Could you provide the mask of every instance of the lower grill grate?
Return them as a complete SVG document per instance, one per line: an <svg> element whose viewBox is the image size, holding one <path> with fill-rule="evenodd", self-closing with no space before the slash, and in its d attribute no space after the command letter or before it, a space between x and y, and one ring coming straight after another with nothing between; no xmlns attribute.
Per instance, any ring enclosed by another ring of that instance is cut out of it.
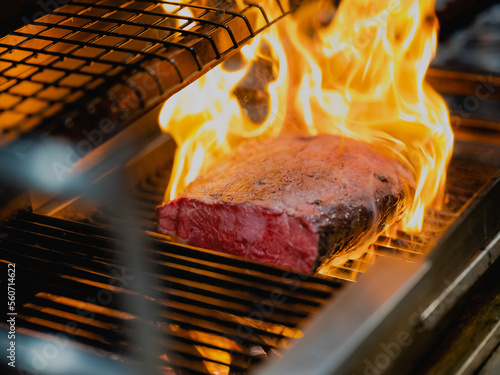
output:
<svg viewBox="0 0 500 375"><path fill-rule="evenodd" d="M100 227L67 221L31 213L26 213L4 225L3 261L16 263L18 299L18 326L37 331L56 333L64 332L70 323L76 329L75 338L89 346L120 354L130 354L136 350L132 338L138 336L129 323L137 318L127 312L126 301L143 304L157 311L156 321L150 323L162 333L161 342L156 343L157 351L156 356L167 362L169 366L196 374L214 373L214 368L236 371L246 371L256 352L261 356L277 348L286 348L292 340L302 336L298 325L312 314L342 285L339 281L297 274L206 251L176 246L150 235L144 253L154 270L155 288L161 299L153 300L147 296L134 295L134 291L127 284L134 282L134 271L125 267L120 261L120 245L113 233Z"/></svg>
<svg viewBox="0 0 500 375"><path fill-rule="evenodd" d="M359 273L365 272L374 261L377 256L383 256L406 260L412 260L426 253L431 242L447 229L450 224L458 217L458 213L471 198L478 192L480 188L494 176L496 169L482 167L457 159L453 159L448 169L447 183L445 189L445 203L440 210L428 209L422 232L415 234L411 234L400 231L386 233L379 237L372 249L361 258L349 261L342 265L334 268L331 275L339 279L355 281ZM145 230L156 231L156 224L154 215L155 207L164 200L164 195L170 176L170 167L161 167L155 172L145 178L137 184L133 192L137 214ZM108 206L98 208L92 216L85 220L98 225L105 225L120 226L119 211L116 207Z"/></svg>

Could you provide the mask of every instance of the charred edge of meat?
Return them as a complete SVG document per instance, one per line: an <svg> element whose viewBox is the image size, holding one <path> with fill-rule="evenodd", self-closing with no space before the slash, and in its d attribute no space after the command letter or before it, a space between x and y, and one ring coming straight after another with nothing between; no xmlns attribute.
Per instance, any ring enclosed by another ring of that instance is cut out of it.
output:
<svg viewBox="0 0 500 375"><path fill-rule="evenodd" d="M314 272L326 259L330 259L332 256L347 252L349 248L357 242L356 240L370 228L370 223L373 222L374 215L363 206L351 207L343 205L332 207L328 212L329 217L334 218L334 223L320 228L319 237L318 255L314 267Z"/></svg>
<svg viewBox="0 0 500 375"><path fill-rule="evenodd" d="M318 255L314 267L314 273L327 260L339 255L349 253L351 249L363 242L360 239L374 233L380 233L387 225L398 221L404 212L405 202L405 197L410 197L414 194L409 195L405 194L401 196L388 195L378 199L376 212L370 210L365 206L350 207L345 205L331 207L326 213L329 217L334 219L332 224L320 227ZM413 190L408 186L408 190Z"/></svg>

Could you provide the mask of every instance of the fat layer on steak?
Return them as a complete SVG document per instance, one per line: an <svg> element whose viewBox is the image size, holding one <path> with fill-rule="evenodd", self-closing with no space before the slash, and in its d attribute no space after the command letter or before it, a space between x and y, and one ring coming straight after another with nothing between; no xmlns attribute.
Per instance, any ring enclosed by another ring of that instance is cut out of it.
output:
<svg viewBox="0 0 500 375"><path fill-rule="evenodd" d="M248 259L304 272L312 272L326 260L351 252L361 241L375 234L398 219L409 203L412 177L398 162L377 152L366 143L334 135L284 136L261 142L253 141L242 146L212 167L209 172L197 178L174 200L157 207L156 212L159 232L176 236L191 245L241 256Z"/></svg>

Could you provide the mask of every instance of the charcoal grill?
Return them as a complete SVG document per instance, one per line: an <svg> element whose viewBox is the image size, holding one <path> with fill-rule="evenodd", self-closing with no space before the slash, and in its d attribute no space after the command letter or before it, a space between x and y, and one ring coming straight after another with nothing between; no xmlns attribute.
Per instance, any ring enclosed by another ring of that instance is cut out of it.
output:
<svg viewBox="0 0 500 375"><path fill-rule="evenodd" d="M500 214L490 207L498 207L500 154L497 122L457 116L457 142L448 173L445 204L441 210L429 210L423 232L416 236L401 232L381 235L370 254L337 267L332 277L303 275L213 252L172 243L170 237L154 233L153 209L163 198L175 146L170 136L160 134L156 121L158 104L238 51L252 37L292 11L278 1L261 2L195 1L182 4L171 1L71 1L0 39L0 107L3 221L0 230L1 262L16 262L18 368L27 373L126 373L152 372L183 374L243 374L267 357L259 371L270 374L311 373L415 372L416 364L447 330L443 321L456 314L457 306L476 282L496 268ZM434 68L429 73L430 82L450 99L472 95L483 80L497 87L497 77ZM64 152L51 156L47 163L59 163L69 170L49 192L40 193L39 181L32 177L32 166L44 147L60 147ZM400 332L408 332L413 342L384 368L378 365L381 343L397 342ZM497 344L489 342L489 349L473 358L482 362ZM454 303L443 303L452 291L461 291ZM120 191L125 184L130 190L113 198L107 191ZM101 136L88 138L97 125ZM189 8L195 16L186 16L182 10ZM495 88L489 99L499 98ZM75 359L65 364L62 357Z"/></svg>

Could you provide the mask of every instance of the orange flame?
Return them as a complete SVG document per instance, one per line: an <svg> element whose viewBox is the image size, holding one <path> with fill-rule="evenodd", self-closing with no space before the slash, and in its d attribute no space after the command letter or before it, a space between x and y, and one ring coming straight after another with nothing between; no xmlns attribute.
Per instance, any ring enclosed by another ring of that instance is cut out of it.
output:
<svg viewBox="0 0 500 375"><path fill-rule="evenodd" d="M161 5L167 14L172 14L180 17L181 18L175 18L171 20L175 23L175 27L179 27L185 30L190 30L195 26L194 22L190 22L186 18L186 20L181 17L193 17L193 15L190 10L186 7L179 4L173 3L162 3ZM180 4L188 2L183 0Z"/></svg>
<svg viewBox="0 0 500 375"><path fill-rule="evenodd" d="M224 156L242 142L251 138L268 138L287 132L300 132L309 134L326 133L340 134L378 145L381 151L395 157L414 174L416 183L413 205L403 220L404 229L417 231L421 229L425 208L439 202L445 177L446 167L451 155L453 140L447 109L443 100L425 81L425 75L436 48L437 23L434 12L434 0L377 0L344 0L338 9L333 9L329 2L315 2L303 5L293 16L286 18L257 37L241 50L241 63L237 70L219 66L168 100L160 115L160 123L164 131L169 132L178 144L172 179L167 190L166 199L171 200L188 184L207 169L217 159ZM234 93L244 78L251 74L251 68L262 61L271 64L273 80L267 83L267 117L258 123L253 122Z"/></svg>
<svg viewBox="0 0 500 375"><path fill-rule="evenodd" d="M245 63L241 68L234 71L225 70L220 65L169 99L160 112L160 123L165 131L171 134L179 146L177 151L171 180L167 192L166 199L173 199L185 186L191 182L216 159L228 153L243 141L252 138L278 136L284 122L278 111L270 111L261 123L256 124L245 114L233 93L236 86L247 73L252 61L263 57L258 49L261 42L277 46L271 53L271 59L280 61L277 78L268 85L270 108L274 108L285 99L286 78L286 61L283 48L279 44L275 29L273 32L257 36L251 45L246 45L241 50Z"/></svg>

